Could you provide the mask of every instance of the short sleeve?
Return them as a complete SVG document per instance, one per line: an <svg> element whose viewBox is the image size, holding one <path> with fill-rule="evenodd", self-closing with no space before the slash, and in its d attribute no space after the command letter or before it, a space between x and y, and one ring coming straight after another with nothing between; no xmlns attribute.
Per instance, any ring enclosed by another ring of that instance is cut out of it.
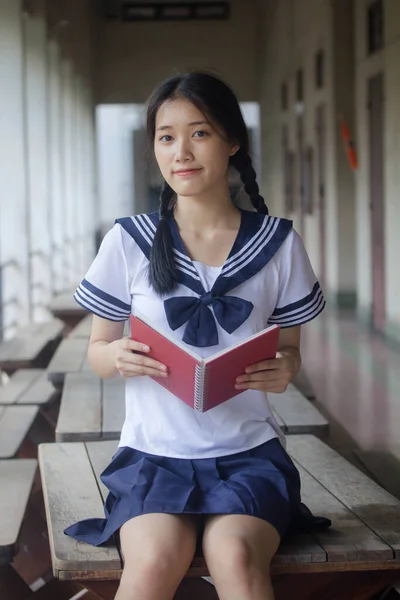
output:
<svg viewBox="0 0 400 600"><path fill-rule="evenodd" d="M279 271L278 296L277 306L268 321L269 325L278 324L283 328L296 326L303 324L315 318L325 308L325 300L319 283L316 277L301 239L296 231L292 230L281 248L278 267Z"/></svg>
<svg viewBox="0 0 400 600"><path fill-rule="evenodd" d="M129 318L131 311L130 279L127 264L123 243L121 225L115 224L113 228L105 235L98 252L88 271L75 292L74 297L77 303L90 312L105 319L113 321L124 321Z"/></svg>

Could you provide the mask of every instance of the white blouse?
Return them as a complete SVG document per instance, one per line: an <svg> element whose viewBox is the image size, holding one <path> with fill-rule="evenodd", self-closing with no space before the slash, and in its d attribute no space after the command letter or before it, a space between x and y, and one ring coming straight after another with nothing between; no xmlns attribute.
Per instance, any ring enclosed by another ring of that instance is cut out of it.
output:
<svg viewBox="0 0 400 600"><path fill-rule="evenodd" d="M75 294L76 301L94 314L115 321L124 321L137 311L182 342L189 329L191 345L200 356L206 357L273 324L289 327L304 323L316 317L324 308L325 301L300 237L292 228L289 221L242 210L242 224L228 259L222 267L211 267L189 259L174 222L170 224L180 281L175 289L166 297L157 296L148 282L149 254L158 220L157 213L119 219L105 237L97 255ZM126 414L119 445L128 446L152 454L181 458L207 458L237 453L257 446L277 436L282 437L280 428L272 414L266 393L254 390L247 390L224 403L204 413L198 413L147 376L126 378ZM176 315L183 311L168 312L166 299L179 308L179 303L189 302L202 317L179 325ZM226 298L234 298L236 303L243 307L240 318L224 303ZM207 302L198 301L206 296Z"/></svg>

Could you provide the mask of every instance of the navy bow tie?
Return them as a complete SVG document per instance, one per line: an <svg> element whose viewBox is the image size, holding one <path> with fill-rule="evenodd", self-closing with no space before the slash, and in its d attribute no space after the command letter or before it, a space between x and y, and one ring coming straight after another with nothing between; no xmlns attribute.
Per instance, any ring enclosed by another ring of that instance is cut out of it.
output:
<svg viewBox="0 0 400 600"><path fill-rule="evenodd" d="M253 309L253 303L233 296L212 296L211 292L207 292L200 297L177 297L164 300L164 306L168 323L172 330L176 330L187 322L183 338L184 342L192 346L203 347L218 345L218 332L213 314L208 306L212 304L217 321L226 332L232 333L248 318Z"/></svg>

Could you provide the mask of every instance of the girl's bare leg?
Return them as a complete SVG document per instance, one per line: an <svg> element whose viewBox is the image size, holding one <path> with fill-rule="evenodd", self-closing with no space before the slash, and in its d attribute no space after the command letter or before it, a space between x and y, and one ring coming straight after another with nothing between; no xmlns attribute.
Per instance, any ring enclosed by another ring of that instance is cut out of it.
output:
<svg viewBox="0 0 400 600"><path fill-rule="evenodd" d="M197 521L189 516L162 514L145 514L132 519L122 526L120 532L121 547L124 559L124 567L118 591L115 600L172 600L176 590L189 567L195 552L198 527Z"/></svg>
<svg viewBox="0 0 400 600"><path fill-rule="evenodd" d="M265 521L254 517L243 515L222 515L209 517L206 522L203 540L203 552L220 600L274 600L274 594L271 582L270 571L270 563L279 546L280 536L274 527Z"/></svg>

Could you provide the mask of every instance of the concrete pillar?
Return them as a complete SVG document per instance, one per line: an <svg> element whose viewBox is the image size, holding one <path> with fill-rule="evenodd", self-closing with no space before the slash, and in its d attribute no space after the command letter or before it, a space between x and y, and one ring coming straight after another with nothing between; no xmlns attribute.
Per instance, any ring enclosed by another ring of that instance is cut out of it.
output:
<svg viewBox="0 0 400 600"><path fill-rule="evenodd" d="M48 135L49 162L48 181L48 187L50 199L50 211L51 251L52 257L51 268L52 292L56 293L62 291L66 286L65 282L66 264L64 258L65 237L64 196L64 179L62 110L62 83L60 71L60 50L56 39L50 39L48 46L48 86L47 109L49 122Z"/></svg>
<svg viewBox="0 0 400 600"><path fill-rule="evenodd" d="M31 317L33 321L47 320L50 316L48 306L51 299L51 228L50 211L51 199L48 188L48 164L49 160L48 141L47 85L48 81L47 37L46 21L42 10L31 14L24 13L23 23L25 42L25 103L27 134L25 151L27 162L27 183L28 201L27 205L29 234L28 240L29 246L29 260L31 279L32 310Z"/></svg>
<svg viewBox="0 0 400 600"><path fill-rule="evenodd" d="M29 321L30 313L30 300L29 289L30 277L28 265L27 181L26 132L24 101L24 71L25 67L23 47L23 35L21 17L21 1L0 0L0 80L3 85L3 92L0 96L0 253L2 287L3 327L4 337L10 337L18 327Z"/></svg>

